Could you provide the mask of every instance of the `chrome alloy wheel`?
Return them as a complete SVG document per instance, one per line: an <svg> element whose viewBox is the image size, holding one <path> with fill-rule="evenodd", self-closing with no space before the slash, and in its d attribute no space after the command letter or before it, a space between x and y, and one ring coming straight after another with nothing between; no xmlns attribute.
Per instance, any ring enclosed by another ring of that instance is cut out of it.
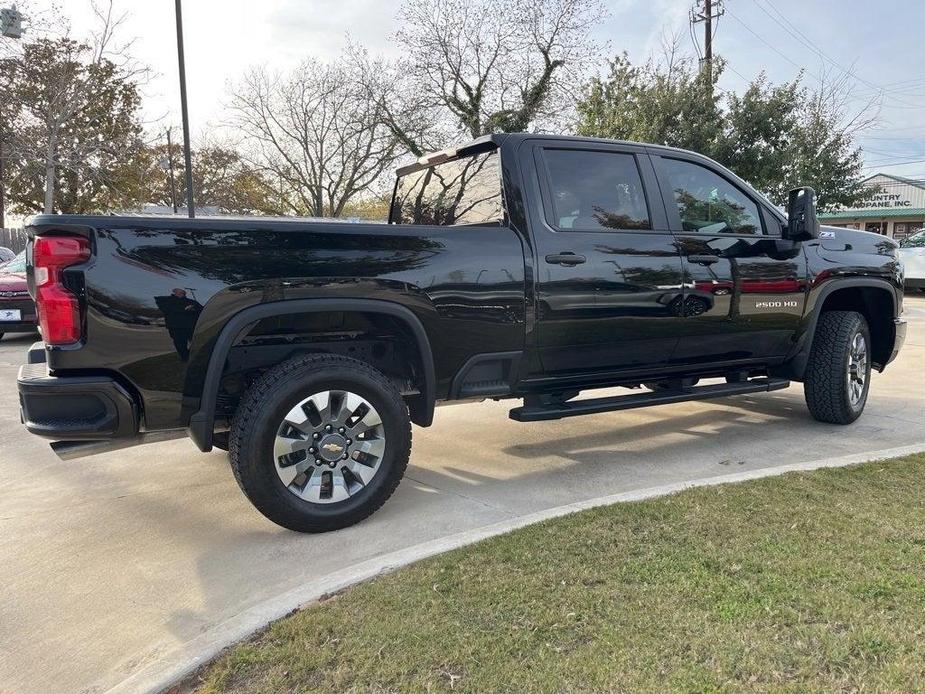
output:
<svg viewBox="0 0 925 694"><path fill-rule="evenodd" d="M333 503L343 501L363 490L378 473L385 450L385 436L381 418L373 405L361 396L348 391L332 390L316 393L304 399L291 409L279 426L274 443L273 457L278 476L289 491L304 500L314 503Z"/></svg>
<svg viewBox="0 0 925 694"><path fill-rule="evenodd" d="M863 334L859 332L854 336L850 346L847 362L847 378L849 399L852 405L858 405L863 398L869 367L868 351L866 340Z"/></svg>

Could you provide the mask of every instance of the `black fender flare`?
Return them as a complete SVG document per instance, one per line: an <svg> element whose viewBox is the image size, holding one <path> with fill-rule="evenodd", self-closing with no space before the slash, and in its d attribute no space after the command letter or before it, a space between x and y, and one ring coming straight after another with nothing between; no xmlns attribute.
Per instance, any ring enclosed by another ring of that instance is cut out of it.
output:
<svg viewBox="0 0 925 694"><path fill-rule="evenodd" d="M336 312L355 312L374 313L392 316L404 322L412 332L422 361L423 383L418 407L411 406L412 421L421 426L429 426L433 421L436 385L435 368L429 339L421 322L411 310L395 302L373 299L320 298L316 299L295 299L263 303L242 310L232 316L219 333L209 358L198 410L191 415L188 426L189 436L201 451L207 452L212 449L215 412L223 369L231 348L243 330L255 322L267 318L301 313Z"/></svg>
<svg viewBox="0 0 925 694"><path fill-rule="evenodd" d="M802 380L811 350L817 324L824 304L827 298L835 292L843 289L859 287L869 287L887 290L892 300L893 306L893 318L897 317L898 300L896 287L886 279L875 277L849 277L832 279L824 283L816 292L806 328L791 355L782 366L775 369L773 373L797 380Z"/></svg>

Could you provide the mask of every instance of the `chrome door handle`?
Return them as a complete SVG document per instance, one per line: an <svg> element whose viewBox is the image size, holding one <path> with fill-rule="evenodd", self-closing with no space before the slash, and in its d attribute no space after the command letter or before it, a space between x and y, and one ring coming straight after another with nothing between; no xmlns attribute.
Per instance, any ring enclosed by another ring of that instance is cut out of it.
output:
<svg viewBox="0 0 925 694"><path fill-rule="evenodd" d="M689 262L703 265L707 265L716 263L719 261L719 257L715 255L703 254L705 255L689 255L688 258Z"/></svg>

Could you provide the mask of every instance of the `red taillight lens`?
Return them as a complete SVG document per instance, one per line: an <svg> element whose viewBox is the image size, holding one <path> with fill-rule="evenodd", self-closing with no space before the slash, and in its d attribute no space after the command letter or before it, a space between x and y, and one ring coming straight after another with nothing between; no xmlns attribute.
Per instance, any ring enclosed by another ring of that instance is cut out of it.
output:
<svg viewBox="0 0 925 694"><path fill-rule="evenodd" d="M81 320L78 298L62 284L61 272L64 268L87 260L90 255L89 241L83 237L63 236L35 237L33 248L33 258L37 313L44 340L47 344L60 345L78 342L81 337Z"/></svg>

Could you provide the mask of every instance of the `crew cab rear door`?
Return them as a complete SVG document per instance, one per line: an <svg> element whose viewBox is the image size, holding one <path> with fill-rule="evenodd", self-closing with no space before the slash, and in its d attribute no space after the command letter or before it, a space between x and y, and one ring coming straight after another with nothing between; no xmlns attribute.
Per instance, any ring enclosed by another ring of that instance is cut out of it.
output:
<svg viewBox="0 0 925 694"><path fill-rule="evenodd" d="M686 320L673 361L679 364L700 364L762 360L786 355L797 332L805 301L805 260L799 243L781 240L781 221L769 210L766 203L718 166L711 166L703 158L679 152L652 149L650 153L658 176L668 215L683 261L684 304Z"/></svg>
<svg viewBox="0 0 925 694"><path fill-rule="evenodd" d="M530 201L529 217L536 250L536 342L545 374L557 376L609 370L647 369L665 364L670 360L683 321L680 253L674 245L650 160L642 146L543 139L521 149L523 171L536 171L536 194L527 196Z"/></svg>

